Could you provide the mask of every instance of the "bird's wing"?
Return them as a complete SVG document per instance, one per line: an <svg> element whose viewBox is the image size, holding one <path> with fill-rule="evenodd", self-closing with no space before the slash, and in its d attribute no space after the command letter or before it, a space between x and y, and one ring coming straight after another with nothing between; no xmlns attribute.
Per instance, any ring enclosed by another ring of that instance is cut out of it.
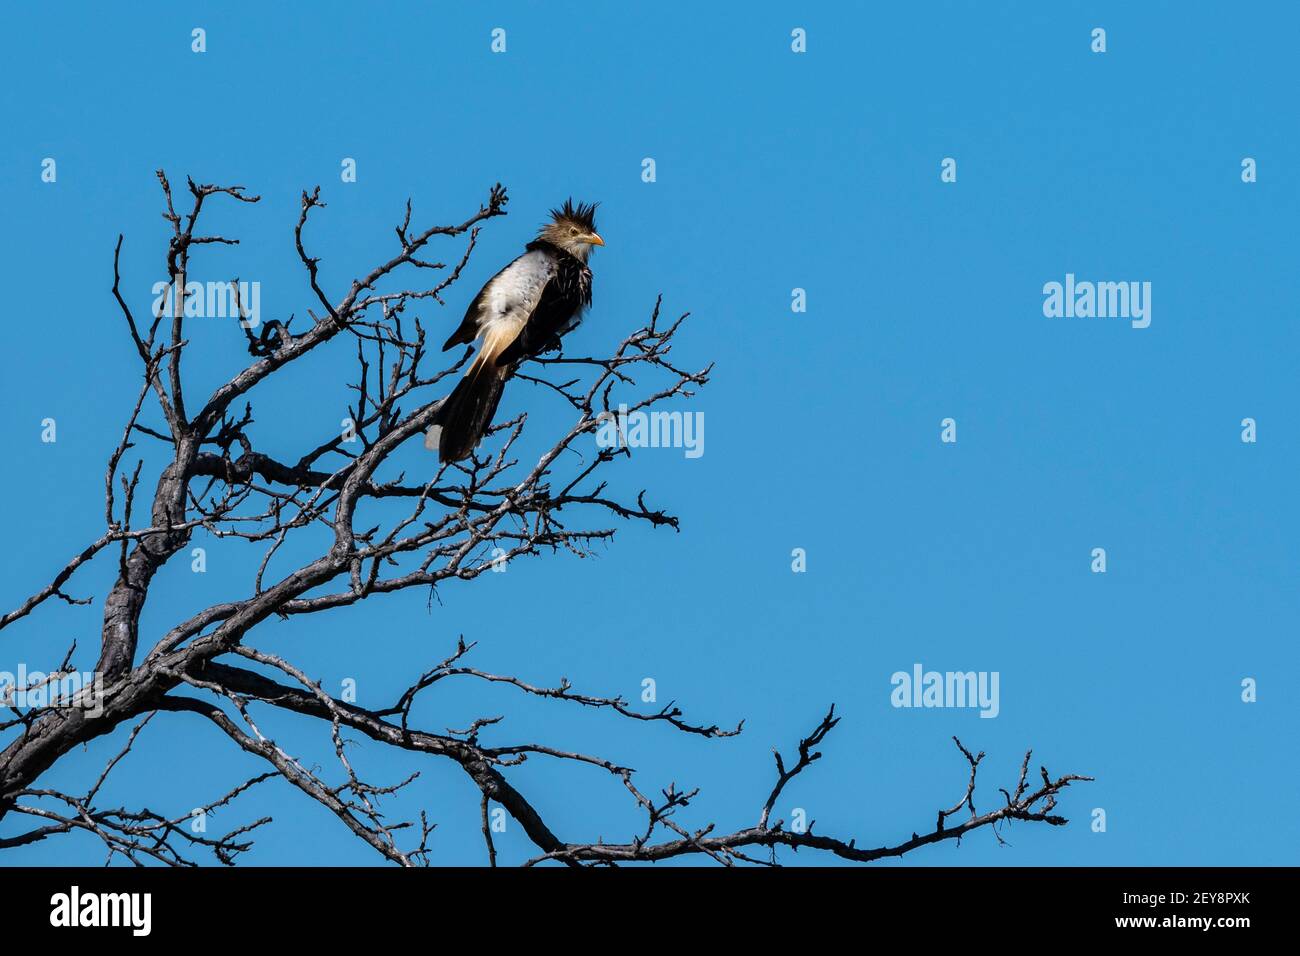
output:
<svg viewBox="0 0 1300 956"><path fill-rule="evenodd" d="M502 269L482 287L469 306L461 324L443 345L443 352L458 344L469 344L485 333L488 327L500 323L522 325L532 313L546 286L556 271L555 259L541 250L529 250Z"/></svg>
<svg viewBox="0 0 1300 956"><path fill-rule="evenodd" d="M478 332L479 316L484 296L492 280L478 292L470 304L460 325L444 344L441 350L446 351L456 345L463 344L468 344L476 338Z"/></svg>

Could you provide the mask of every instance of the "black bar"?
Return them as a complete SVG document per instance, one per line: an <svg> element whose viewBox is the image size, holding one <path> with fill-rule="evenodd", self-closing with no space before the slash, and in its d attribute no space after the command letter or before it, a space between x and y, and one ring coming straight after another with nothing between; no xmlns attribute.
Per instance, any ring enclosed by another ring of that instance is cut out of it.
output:
<svg viewBox="0 0 1300 956"><path fill-rule="evenodd" d="M1050 939L1107 936L1186 941L1193 935L1229 944L1243 933L1286 929L1289 889L1296 884L1297 868L785 868L777 870L642 866L617 869L538 868L534 870L314 868L168 869L0 868L0 908L10 940L110 937L131 946L144 921L143 897L103 899L99 894L149 894L148 938L174 944L255 934L259 943L376 941L417 932L434 947L466 945L441 934L478 925L498 938L582 939L598 928L652 933L715 924L727 930L726 950L752 930L758 940L774 924L813 919L820 930L874 934L915 929L928 939L970 939L972 931L997 932L996 938L1034 946L1034 932L1050 933ZM71 926L76 911L75 921L117 918L118 927Z"/></svg>

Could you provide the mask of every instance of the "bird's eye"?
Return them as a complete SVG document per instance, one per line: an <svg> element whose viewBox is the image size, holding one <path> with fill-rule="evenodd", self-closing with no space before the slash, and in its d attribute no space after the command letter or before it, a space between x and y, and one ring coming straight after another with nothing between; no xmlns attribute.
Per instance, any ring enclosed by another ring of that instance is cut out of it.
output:
<svg viewBox="0 0 1300 956"><path fill-rule="evenodd" d="M575 227L571 227L570 230L570 234L576 236L578 233L578 229Z"/></svg>

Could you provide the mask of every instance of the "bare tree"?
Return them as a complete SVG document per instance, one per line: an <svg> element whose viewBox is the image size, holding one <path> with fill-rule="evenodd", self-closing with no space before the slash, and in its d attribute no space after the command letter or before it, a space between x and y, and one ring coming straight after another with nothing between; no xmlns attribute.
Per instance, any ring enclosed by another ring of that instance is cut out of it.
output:
<svg viewBox="0 0 1300 956"><path fill-rule="evenodd" d="M426 329L410 313L441 296L460 276L483 224L505 212L507 191L495 185L482 205L459 224L415 228L408 201L392 254L333 299L327 296L305 236L310 216L323 206L318 189L303 195L294 241L315 300L304 329L279 320L244 329L251 361L199 402L185 390L185 293L191 255L208 245L239 241L197 231L208 200L256 203L243 187L188 184L189 210L178 212L171 185L159 171L170 237L165 259L172 302L141 323L121 292L121 236L114 252L113 296L140 361L142 386L106 468L104 531L16 609L0 617L0 629L58 602L89 606L68 584L81 567L98 559L116 560L116 580L104 599L96 686L26 707L37 687L8 687L0 768L0 817L31 819L30 827L0 841L0 847L20 846L78 830L102 839L110 858L188 866L199 852L231 865L269 817L212 837L189 826L191 813L171 817L148 808L101 807L100 788L145 728L188 714L266 764L266 771L239 783L201 809L220 808L270 779L283 779L332 812L356 837L396 864L430 862L430 820L391 821L380 805L414 778L380 786L360 779L347 753L352 737L453 762L479 790L487 860L498 862L488 818L492 802L505 809L537 848L529 864L551 860L573 865L649 861L699 854L721 863L775 863L780 847L820 849L852 861L871 861L1016 820L1061 825L1056 799L1078 774L1031 781L1028 752L1013 789L992 809L977 812L974 796L980 758L956 742L970 770L960 800L938 814L932 831L874 848L788 826L772 812L785 787L821 756L816 749L838 721L833 708L799 744L793 764L775 753L776 779L751 826L731 832L680 826L676 814L697 795L672 786L647 794L629 768L600 757L534 742L488 743L501 717L479 717L463 730L438 733L409 725L417 697L452 677L510 687L519 693L708 738L731 737L742 730L690 722L675 704L643 713L623 699L576 692L566 679L549 687L467 666L464 640L384 708L366 709L330 695L299 666L248 642L267 619L323 613L404 590L469 582L492 567L528 555L566 551L581 555L615 534L613 519L677 528L677 519L638 496L619 500L602 475L627 448L575 449L619 403L643 411L706 384L712 366L690 371L670 354L687 314L666 322L656 301L648 319L605 358L543 356L516 373L570 409L573 421L530 468L514 456L527 416L500 423L468 462L441 466L429 455L431 479L378 478L379 468L402 443L421 436L466 357L426 374ZM294 457L274 457L252 446L249 392L302 357L332 343L356 349L355 442L333 434ZM644 813L644 827L620 844L558 835L506 774L530 757L588 765L606 771ZM159 570L201 535L217 542L233 539L261 547L250 593L210 606L143 641L139 621ZM79 794L41 788L40 777L83 743L134 724L120 751ZM332 743L338 766L329 775L283 749L258 726L265 713L287 712L316 719ZM122 464L138 441L152 442L163 457L145 518L136 519L145 458L126 471ZM358 507L384 498L407 503L400 517L368 528L357 524ZM319 540L328 542L286 574L270 570L288 541ZM426 258L431 242L466 237L463 251L453 266ZM400 275L436 277L428 288L390 288ZM70 674L74 646L42 682ZM161 424L145 424L146 403L156 404Z"/></svg>

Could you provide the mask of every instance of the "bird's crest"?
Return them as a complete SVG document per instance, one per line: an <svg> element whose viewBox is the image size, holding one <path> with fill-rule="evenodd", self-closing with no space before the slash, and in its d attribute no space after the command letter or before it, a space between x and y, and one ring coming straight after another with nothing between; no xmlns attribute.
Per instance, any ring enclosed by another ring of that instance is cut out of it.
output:
<svg viewBox="0 0 1300 956"><path fill-rule="evenodd" d="M580 202L576 204L569 197L561 207L551 210L551 216L556 222L565 221L575 223L587 232L596 232L594 217L598 203L586 204Z"/></svg>

